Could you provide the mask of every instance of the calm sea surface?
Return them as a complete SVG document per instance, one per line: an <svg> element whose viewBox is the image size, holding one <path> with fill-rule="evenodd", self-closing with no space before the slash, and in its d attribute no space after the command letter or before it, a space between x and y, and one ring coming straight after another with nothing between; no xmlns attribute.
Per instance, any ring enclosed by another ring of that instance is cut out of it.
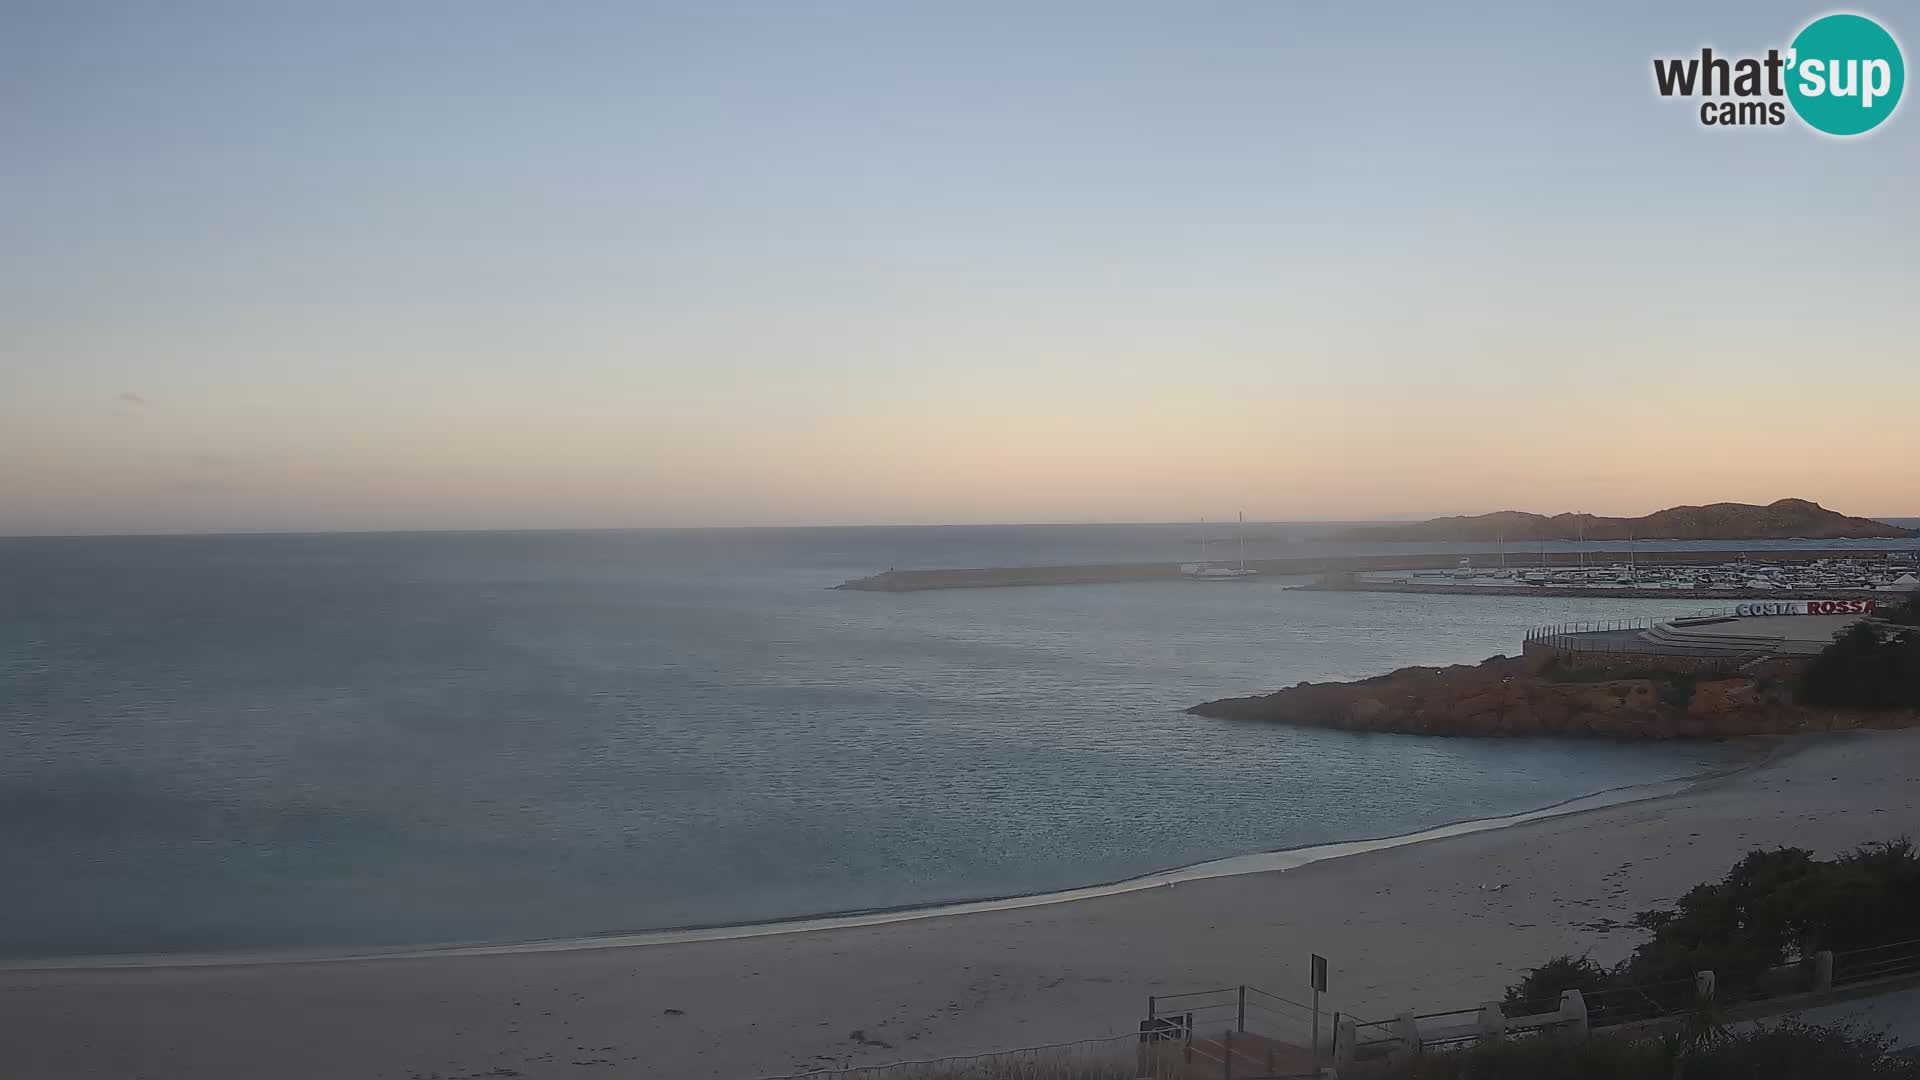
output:
<svg viewBox="0 0 1920 1080"><path fill-rule="evenodd" d="M1104 881L1231 854L1411 831L1451 820L1515 812L1606 788L1676 777L1731 760L1731 748L1363 736L1198 719L1180 711L1202 699L1512 651L1532 623L1673 613L1672 602L1287 592L1281 579L880 594L828 590L843 579L887 568L1192 558L1184 526L998 527L53 539L0 540L0 955L348 946L540 938L772 918L1025 892ZM1325 546L1299 540L1250 544L1252 555L1314 553Z"/></svg>

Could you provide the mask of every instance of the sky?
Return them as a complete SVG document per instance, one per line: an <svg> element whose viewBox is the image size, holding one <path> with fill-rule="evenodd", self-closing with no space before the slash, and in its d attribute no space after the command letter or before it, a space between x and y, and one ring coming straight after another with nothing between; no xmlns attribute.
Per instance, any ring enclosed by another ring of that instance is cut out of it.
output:
<svg viewBox="0 0 1920 1080"><path fill-rule="evenodd" d="M1221 519L1366 519L1514 509L1635 514L1679 503L1807 497L1852 514L1920 515L1918 103L1868 136L1840 141L1800 127L1703 128L1691 103L1656 96L1653 57L1765 53L1826 8L1763 1L1689 4L928 3L54 2L0 1L0 534ZM1855 9L1920 42L1920 11Z"/></svg>

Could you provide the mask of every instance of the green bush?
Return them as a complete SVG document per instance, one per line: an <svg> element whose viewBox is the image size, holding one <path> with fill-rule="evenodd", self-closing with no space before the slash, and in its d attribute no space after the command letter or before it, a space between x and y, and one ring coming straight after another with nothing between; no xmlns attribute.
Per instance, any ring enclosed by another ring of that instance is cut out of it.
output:
<svg viewBox="0 0 1920 1080"><path fill-rule="evenodd" d="M1787 1021L1732 1033L1719 1033L1688 1049L1673 1041L1653 1038L1630 1040L1599 1036L1580 1043L1542 1039L1477 1044L1468 1050L1422 1056L1401 1075L1411 1080L1671 1080L1875 1080L1920 1080L1920 1064L1893 1054L1889 1039L1843 1025L1819 1026Z"/></svg>
<svg viewBox="0 0 1920 1080"><path fill-rule="evenodd" d="M1715 1039L1686 1058L1684 1080L1907 1080L1920 1079L1920 1062L1894 1054L1892 1041L1880 1034L1860 1031L1845 1025L1818 1026L1787 1020Z"/></svg>
<svg viewBox="0 0 1920 1080"><path fill-rule="evenodd" d="M1615 973L1584 957L1577 958L1564 955L1552 959L1526 973L1522 980L1507 989L1503 1003L1503 1011L1510 1016L1542 1013L1556 1010L1563 992L1577 988L1586 996L1592 996L1598 991L1620 985ZM1590 1006L1589 1015L1594 1022L1600 1022L1596 1007Z"/></svg>
<svg viewBox="0 0 1920 1080"><path fill-rule="evenodd" d="M1883 617L1893 623L1908 626L1920 626L1920 593L1908 594L1905 601L1883 612Z"/></svg>
<svg viewBox="0 0 1920 1080"><path fill-rule="evenodd" d="M1810 908L1812 880L1837 864L1816 862L1804 848L1750 851L1720 882L1696 886L1680 898L1674 909L1637 913L1632 924L1653 934L1626 963L1623 975L1631 982L1644 985L1683 983L1699 971L1713 970L1721 988L1752 987L1766 970L1786 962L1788 954L1825 947L1809 932L1811 922L1828 922L1835 913ZM1684 985L1672 988L1670 996L1685 997L1691 990Z"/></svg>
<svg viewBox="0 0 1920 1080"><path fill-rule="evenodd" d="M1873 624L1862 622L1848 628L1810 664L1801 681L1797 698L1806 704L1854 708L1887 709L1920 707L1920 631L1907 630L1885 633Z"/></svg>
<svg viewBox="0 0 1920 1080"><path fill-rule="evenodd" d="M1664 705L1684 707L1691 703L1698 680L1697 674L1656 668L1641 668L1611 669L1586 666L1562 656L1557 656L1545 662L1539 670L1540 677L1548 682L1569 683L1611 682L1638 679L1647 680L1655 684L1657 698Z"/></svg>
<svg viewBox="0 0 1920 1080"><path fill-rule="evenodd" d="M1632 923L1651 935L1624 961L1609 970L1584 958L1558 956L1531 970L1506 992L1508 1013L1551 1011L1564 990L1579 989L1587 999L1591 1021L1602 1024L1691 1006L1695 972L1713 970L1721 1000L1767 994L1770 971L1825 949L1841 953L1873 946L1920 939L1920 854L1906 838L1890 842L1866 844L1833 860L1819 860L1802 848L1755 849L1739 861L1722 880L1693 887L1670 908L1639 912Z"/></svg>

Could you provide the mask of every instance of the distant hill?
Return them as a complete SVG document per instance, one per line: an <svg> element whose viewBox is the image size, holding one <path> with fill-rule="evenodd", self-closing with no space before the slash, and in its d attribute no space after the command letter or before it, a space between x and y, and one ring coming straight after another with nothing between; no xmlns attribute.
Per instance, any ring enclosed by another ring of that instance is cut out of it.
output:
<svg viewBox="0 0 1920 1080"><path fill-rule="evenodd" d="M1355 527L1337 534L1332 538L1351 541L1428 541L1631 540L1870 539L1920 536L1920 531L1869 519L1842 515L1805 500L1783 499L1765 506L1735 503L1672 507L1638 518L1603 517L1585 514L1561 514L1550 517L1517 511L1438 518L1419 523Z"/></svg>

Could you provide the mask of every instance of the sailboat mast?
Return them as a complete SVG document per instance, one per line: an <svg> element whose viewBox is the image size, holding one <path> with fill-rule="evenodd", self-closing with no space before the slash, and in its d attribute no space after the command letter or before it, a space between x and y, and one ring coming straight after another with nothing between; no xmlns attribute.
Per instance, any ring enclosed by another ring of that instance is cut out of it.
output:
<svg viewBox="0 0 1920 1080"><path fill-rule="evenodd" d="M1244 571L1246 567L1244 536L1244 510L1239 512L1239 521L1236 536L1238 543L1239 569Z"/></svg>

